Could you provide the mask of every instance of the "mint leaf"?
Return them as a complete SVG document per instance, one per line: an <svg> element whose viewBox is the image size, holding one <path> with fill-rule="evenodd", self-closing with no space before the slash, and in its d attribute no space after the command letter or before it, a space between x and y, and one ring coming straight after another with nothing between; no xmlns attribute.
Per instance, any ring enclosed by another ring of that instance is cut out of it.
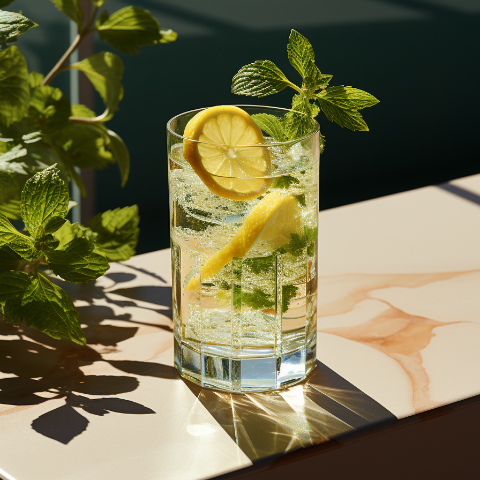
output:
<svg viewBox="0 0 480 480"><path fill-rule="evenodd" d="M246 306L256 310L269 309L275 306L275 300L259 288L255 287L251 293L249 292L242 291L241 298L241 306ZM282 313L284 313L288 310L291 299L295 297L299 287L292 285L282 286ZM240 305L236 305L234 306L240 307Z"/></svg>
<svg viewBox="0 0 480 480"><path fill-rule="evenodd" d="M333 76L331 75L322 74L315 63L315 56L313 48L309 41L305 37L295 30L292 29L287 47L288 58L291 65L296 69L303 79L303 87L308 90L313 91L326 88Z"/></svg>
<svg viewBox="0 0 480 480"><path fill-rule="evenodd" d="M57 248L61 250L65 249L68 245L72 241L77 238L86 238L90 242L94 244L96 241L97 234L90 229L78 223L71 224L70 221L66 220L62 227L53 234L56 239L58 240L59 244Z"/></svg>
<svg viewBox="0 0 480 480"><path fill-rule="evenodd" d="M42 82L44 78L44 75L38 72L33 71L29 73L28 82L31 89L41 86Z"/></svg>
<svg viewBox="0 0 480 480"><path fill-rule="evenodd" d="M6 246L0 247L0 273L11 270L16 270L22 259L20 256L9 247L5 245Z"/></svg>
<svg viewBox="0 0 480 480"><path fill-rule="evenodd" d="M306 87L310 89L310 84L315 81L319 72L315 64L315 56L312 45L310 43L303 35L292 29L287 47L288 58L290 63L298 72L301 76Z"/></svg>
<svg viewBox="0 0 480 480"><path fill-rule="evenodd" d="M59 129L53 137L56 143L60 145L69 159L72 165L84 169L103 169L114 162L113 156L109 149L110 139L105 128L102 124L72 122L66 124ZM61 159L65 159L64 154Z"/></svg>
<svg viewBox="0 0 480 480"><path fill-rule="evenodd" d="M110 142L108 146L109 151L113 154L113 159L117 162L120 172L121 178L121 186L124 187L128 179L130 170L130 157L128 149L122 139L114 132L108 129L107 130L107 135L109 136Z"/></svg>
<svg viewBox="0 0 480 480"><path fill-rule="evenodd" d="M262 97L280 92L287 87L291 87L298 91L301 91L297 86L290 82L279 68L272 62L268 60L256 61L241 68L233 78L231 89L232 93L241 95Z"/></svg>
<svg viewBox="0 0 480 480"><path fill-rule="evenodd" d="M27 166L22 162L17 161L23 157L27 154L27 149L19 145L15 145L12 149L1 155L0 156L0 172L4 172L12 174L27 175Z"/></svg>
<svg viewBox="0 0 480 480"><path fill-rule="evenodd" d="M105 0L93 0L93 2L94 6L99 7L100 7L104 4Z"/></svg>
<svg viewBox="0 0 480 480"><path fill-rule="evenodd" d="M104 11L98 19L96 24L100 39L115 48L127 54L137 54L140 52L139 47L159 43L167 43L167 41L174 41L174 32L170 30L162 34L158 20L151 15L149 11L137 7L127 6L115 12L109 17Z"/></svg>
<svg viewBox="0 0 480 480"><path fill-rule="evenodd" d="M298 256L302 254L304 249L307 245L307 242L303 235L295 233L291 234L291 241L287 244L279 248L280 253L288 253L294 256Z"/></svg>
<svg viewBox="0 0 480 480"><path fill-rule="evenodd" d="M7 218L14 219L19 219L20 213L20 204L21 192L24 184L28 177L28 169L26 163L17 161L19 159L23 160L26 151L23 147L18 145L0 156L0 213L4 214Z"/></svg>
<svg viewBox="0 0 480 480"><path fill-rule="evenodd" d="M63 289L54 284L42 275L34 277L23 272L7 272L0 275L0 283L2 294L4 285L10 285L10 293L6 295L0 294L0 303L3 303L3 312L6 320L17 325L24 319L27 326L35 328L56 339L66 338L82 345L86 343L86 339L80 327L78 314L71 300Z"/></svg>
<svg viewBox="0 0 480 480"><path fill-rule="evenodd" d="M320 69L319 71L317 67L317 72L314 78L310 79L309 83L308 84L311 91L322 90L326 88L333 77L333 75L323 74L320 73Z"/></svg>
<svg viewBox="0 0 480 480"><path fill-rule="evenodd" d="M175 226L180 226L195 231L203 231L207 229L212 224L206 220L202 220L194 215L199 214L205 217L209 217L212 215L208 212L205 212L197 210L191 206L184 207L178 202L175 207L175 215L174 219L175 223Z"/></svg>
<svg viewBox="0 0 480 480"><path fill-rule="evenodd" d="M353 131L369 131L368 127L359 111L355 110L349 110L343 109L327 99L319 99L319 103L321 108L328 120L336 123L342 127L345 127Z"/></svg>
<svg viewBox="0 0 480 480"><path fill-rule="evenodd" d="M6 301L17 296L22 295L31 283L33 277L28 274L24 272L18 272L8 271L0 274L0 304L4 305Z"/></svg>
<svg viewBox="0 0 480 480"><path fill-rule="evenodd" d="M0 123L7 127L20 120L26 115L29 104L29 96L28 71L26 61L24 57L16 46L11 46L0 51Z"/></svg>
<svg viewBox="0 0 480 480"><path fill-rule="evenodd" d="M53 162L51 153L48 146L42 141L32 142L30 144L25 135L22 140L22 144L26 150L26 155L20 158L21 162L25 167L28 172L29 176L38 172L44 169L48 166L51 166Z"/></svg>
<svg viewBox="0 0 480 480"><path fill-rule="evenodd" d="M77 105L72 105L71 109L72 111L72 116L76 117L85 118L93 118L96 116L95 112L94 112L86 106L82 104L75 104Z"/></svg>
<svg viewBox="0 0 480 480"><path fill-rule="evenodd" d="M318 229L305 226L303 232L290 234L291 236L291 240L288 244L284 245L277 250L280 253L288 253L294 256L298 256L302 254L305 248L310 246L310 244L316 240L318 235Z"/></svg>
<svg viewBox="0 0 480 480"><path fill-rule="evenodd" d="M242 290L241 299L242 306L247 306L253 309L264 309L273 307L275 305L275 301L268 295L259 288L254 288L252 293L244 292Z"/></svg>
<svg viewBox="0 0 480 480"><path fill-rule="evenodd" d="M0 139L0 154L3 154L7 152L12 148L11 144L10 144L2 139L1 141Z"/></svg>
<svg viewBox="0 0 480 480"><path fill-rule="evenodd" d="M38 25L22 15L16 13L4 11L0 11L0 42L2 43L14 41L16 40L18 36L26 32L31 28L38 26Z"/></svg>
<svg viewBox="0 0 480 480"><path fill-rule="evenodd" d="M94 244L85 238L75 238L65 246L63 250L58 249L45 251L45 256L49 266L55 274L68 281L75 283L83 283L92 281L104 275L109 268L109 264L107 260L104 256L94 252L95 248Z"/></svg>
<svg viewBox="0 0 480 480"><path fill-rule="evenodd" d="M318 228L316 227L312 228L307 226L304 226L304 236L306 239L307 243L312 242L316 240L318 236Z"/></svg>
<svg viewBox="0 0 480 480"><path fill-rule="evenodd" d="M138 226L139 222L138 208L135 204L134 206L110 210L96 215L87 225L92 231L98 234L96 241L99 251L103 253L109 261L121 261L126 260L135 254L135 249L138 242L139 230Z"/></svg>
<svg viewBox="0 0 480 480"><path fill-rule="evenodd" d="M3 155L0 155L0 210L9 218L16 219L20 218L20 203L21 193L24 186L29 177L38 171L44 169L50 161L50 156L46 146L40 142L32 143L25 142L23 145L17 145Z"/></svg>
<svg viewBox="0 0 480 480"><path fill-rule="evenodd" d="M309 98L304 93L294 95L292 102L292 108L293 112L288 112L285 116L284 125L286 133L290 139L295 139L307 134L316 128L316 123L314 119L318 114L319 110L318 106L310 102Z"/></svg>
<svg viewBox="0 0 480 480"><path fill-rule="evenodd" d="M65 218L61 217L53 217L48 220L48 221L45 226L44 231L45 234L50 234L55 233L58 229L62 227L66 221Z"/></svg>
<svg viewBox="0 0 480 480"><path fill-rule="evenodd" d="M275 268L275 254L262 257L258 257L246 258L243 263L250 268L253 273L257 275L267 272Z"/></svg>
<svg viewBox="0 0 480 480"><path fill-rule="evenodd" d="M47 130L53 127L53 132L62 125L67 124L69 116L71 115L71 108L69 99L60 89L45 85L41 85L32 89L30 104L36 111L36 115L31 115L39 125L41 125L43 130Z"/></svg>
<svg viewBox="0 0 480 480"><path fill-rule="evenodd" d="M298 202L301 206L306 207L306 200L304 192L303 194L294 195Z"/></svg>
<svg viewBox="0 0 480 480"><path fill-rule="evenodd" d="M20 217L20 201L18 200L11 199L4 202L0 202L0 214L3 214L7 218L14 220L18 220ZM2 180L0 174L0 188L2 188Z"/></svg>
<svg viewBox="0 0 480 480"><path fill-rule="evenodd" d="M299 288L293 285L283 285L282 288L282 313L284 313L288 310L291 300L296 296L298 289Z"/></svg>
<svg viewBox="0 0 480 480"><path fill-rule="evenodd" d="M59 241L59 245L54 250L45 250L45 256L49 266L55 274L66 280L76 283L82 283L92 281L103 275L109 268L109 264L104 255L100 254L95 243L95 234L88 229L78 224L71 224L67 221L61 228L54 233L54 238Z"/></svg>
<svg viewBox="0 0 480 480"><path fill-rule="evenodd" d="M315 123L313 118L317 116L320 110L318 106L314 103L312 103L307 95L301 93L293 96L292 101L292 110L299 113L298 117L303 118L304 116L313 117L306 120L312 125Z"/></svg>
<svg viewBox="0 0 480 480"><path fill-rule="evenodd" d="M62 11L68 18L76 23L80 32L83 26L83 13L80 5L79 0L49 0L54 3L58 10Z"/></svg>
<svg viewBox="0 0 480 480"><path fill-rule="evenodd" d="M63 171L67 172L67 179L70 178L78 187L83 198L87 195L87 191L82 178L75 168L70 157L66 151L62 147L58 145L53 141L51 146L52 150L52 155L60 168L62 166L61 173L63 173Z"/></svg>
<svg viewBox="0 0 480 480"><path fill-rule="evenodd" d="M334 121L342 127L348 128L351 130L368 131L368 127L358 109L369 107L374 105L379 102L376 98L364 91L350 87L337 86L335 87L329 87L317 95L317 100L322 110L330 121Z"/></svg>
<svg viewBox="0 0 480 480"><path fill-rule="evenodd" d="M376 105L379 101L372 95L362 90L347 86L332 86L334 87L329 87L318 95L317 99L326 99L340 108L348 110L354 109L358 110Z"/></svg>
<svg viewBox="0 0 480 480"><path fill-rule="evenodd" d="M118 109L119 103L123 97L124 91L121 82L123 74L124 68L122 60L116 55L110 52L100 52L79 62L72 64L68 68L76 69L83 72L91 82L104 101L106 107L106 111L104 121L111 119L113 115Z"/></svg>
<svg viewBox="0 0 480 480"><path fill-rule="evenodd" d="M273 182L272 183L271 188L283 189L287 189L293 184L299 184L300 182L299 180L294 177L290 175L282 175L284 176L274 178Z"/></svg>
<svg viewBox="0 0 480 480"><path fill-rule="evenodd" d="M40 128L36 122L39 116L30 110L27 112L30 114L18 121L11 123L8 127L4 124L0 125L0 129L2 137L9 141L13 141L17 143L21 141L22 136Z"/></svg>
<svg viewBox="0 0 480 480"><path fill-rule="evenodd" d="M259 127L259 128L265 132L271 137L280 142L286 141L287 139L281 119L273 115L260 113L262 114L255 114L251 115L252 118Z"/></svg>
<svg viewBox="0 0 480 480"><path fill-rule="evenodd" d="M31 237L24 235L16 230L16 229L4 215L0 214L0 247L7 245L13 250L24 258L30 261L34 260L38 256L36 251L34 242Z"/></svg>
<svg viewBox="0 0 480 480"><path fill-rule="evenodd" d="M21 214L27 229L33 238L41 237L43 234L43 227L52 217L65 217L67 213L69 198L69 193L67 185L61 178L59 169L55 165L38 173L26 182L25 186L22 192L21 207Z"/></svg>

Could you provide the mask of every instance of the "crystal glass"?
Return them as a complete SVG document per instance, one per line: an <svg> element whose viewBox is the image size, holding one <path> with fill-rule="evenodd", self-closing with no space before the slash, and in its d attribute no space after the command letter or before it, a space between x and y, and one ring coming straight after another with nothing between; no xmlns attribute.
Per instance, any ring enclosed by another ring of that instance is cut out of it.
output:
<svg viewBox="0 0 480 480"><path fill-rule="evenodd" d="M183 156L184 132L186 124L200 109L180 114L167 123L168 173L169 185L173 310L175 345L175 366L183 377L205 387L231 392L265 391L281 388L303 380L316 363L317 280L319 155L319 126L316 122L308 134L292 141L278 143L263 132L266 142L245 148L266 149L272 164L268 176L243 178L255 187L265 185L264 191L256 198L245 200L232 200L213 193L200 178ZM290 207L280 208L255 239L254 243L243 256L234 257L211 277L201 276L201 269L207 260L223 249L235 236L252 210L270 195L275 195ZM238 105L249 114L267 113L282 118L289 110L271 107ZM238 146L225 146L233 155ZM229 179L225 177L217 180L228 184ZM196 282L197 288L186 288Z"/></svg>

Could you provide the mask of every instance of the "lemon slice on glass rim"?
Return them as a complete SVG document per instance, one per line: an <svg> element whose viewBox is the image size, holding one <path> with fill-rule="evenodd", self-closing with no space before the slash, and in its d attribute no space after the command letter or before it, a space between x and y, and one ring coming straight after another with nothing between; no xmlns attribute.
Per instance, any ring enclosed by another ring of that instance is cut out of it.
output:
<svg viewBox="0 0 480 480"><path fill-rule="evenodd" d="M248 200L260 196L270 187L272 179L266 178L270 173L271 169L270 153L264 142L264 138L260 129L248 113L238 107L229 105L221 105L208 108L201 111L191 118L185 127L183 145L183 155L200 178L211 191L219 196L234 200Z"/></svg>

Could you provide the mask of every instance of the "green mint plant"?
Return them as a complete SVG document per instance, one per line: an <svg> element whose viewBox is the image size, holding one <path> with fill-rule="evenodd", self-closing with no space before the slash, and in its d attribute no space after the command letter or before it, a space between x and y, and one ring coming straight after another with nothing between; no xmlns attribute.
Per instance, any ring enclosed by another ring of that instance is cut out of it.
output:
<svg viewBox="0 0 480 480"><path fill-rule="evenodd" d="M21 195L20 211L26 230L19 232L4 215L0 213L0 312L6 321L16 325L24 320L27 326L35 328L57 339L66 338L80 344L86 344L86 339L80 327L78 313L67 293L50 279L50 275L55 275L67 281L81 283L92 281L103 275L109 268L109 262L128 259L133 254L138 238L138 210L136 206L105 212L94 217L86 226L70 223L66 218L69 208L69 193L67 184L62 180L59 168L54 165L36 174L26 182Z"/></svg>
<svg viewBox="0 0 480 480"><path fill-rule="evenodd" d="M53 275L74 283L92 282L109 270L109 262L126 260L134 255L139 235L139 218L137 205L98 214L85 226L65 220L69 210L77 204L69 199L68 181L73 180L85 196L86 191L77 169L102 169L115 162L119 165L122 187L129 178L130 163L128 150L121 138L104 124L117 112L124 93L122 84L123 62L118 56L110 52L101 52L71 65L66 62L85 37L96 32L102 40L124 53L138 53L141 46L171 42L176 39L176 32L161 29L157 20L146 10L129 6L109 15L105 9L96 17L105 0L92 0L92 14L86 19L78 0L50 0L56 7L77 24L78 34L63 56L46 76L38 72L29 72L24 56L12 42L30 29L39 26L21 14L0 10L0 315L8 322L17 325L24 321L28 327L33 327L57 339L65 338L84 345L86 339L80 327L78 313L66 292L52 281ZM84 105L71 105L68 97L59 89L49 85L56 75L71 68L84 72L104 102L106 110L98 116ZM18 231L9 220L23 220L25 229ZM0 9L7 6L14 0L0 0Z"/></svg>
<svg viewBox="0 0 480 480"><path fill-rule="evenodd" d="M49 73L45 76L38 72L29 72L25 59L20 50L13 44L18 36L39 25L21 14L0 10L0 213L14 220L20 218L20 197L23 186L30 176L56 163L64 181L74 180L84 197L87 191L76 169L103 169L116 162L119 167L122 187L127 183L130 169L130 158L128 150L122 139L105 125L118 110L124 94L122 79L124 68L122 60L112 52L100 52L73 64L67 64L70 56L88 35L97 34L101 40L123 53L138 54L141 46L173 42L177 35L171 30L161 29L158 21L146 10L131 6L127 6L109 15L107 10L99 11L105 0L92 0L92 13L86 19L79 0L50 0L60 11L77 24L78 33L70 46ZM72 69L79 70L87 76L105 104L105 110L99 116L84 105L71 105L68 97L60 89L50 86L51 81L60 73ZM14 0L0 0L0 9L10 4ZM48 0L42 0L48 8Z"/></svg>
<svg viewBox="0 0 480 480"><path fill-rule="evenodd" d="M306 38L296 31L292 30L288 41L287 50L289 62L295 68L302 78L301 86L292 83L274 63L268 60L256 61L241 68L233 78L231 91L236 94L249 96L262 97L279 92L289 87L297 92L292 99L292 112L287 113L283 119L267 114L257 114L251 116L261 129L276 140L281 142L298 138L312 130L315 124L314 120L320 112L324 113L327 119L351 130L368 131L368 127L359 110L380 103L375 97L364 91L348 86L329 86L332 75L322 73L316 65L313 47ZM321 153L326 140L321 135Z"/></svg>

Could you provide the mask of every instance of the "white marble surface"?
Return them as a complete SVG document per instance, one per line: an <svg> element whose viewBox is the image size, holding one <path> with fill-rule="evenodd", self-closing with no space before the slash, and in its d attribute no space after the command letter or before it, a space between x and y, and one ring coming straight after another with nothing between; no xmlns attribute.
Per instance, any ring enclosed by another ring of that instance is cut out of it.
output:
<svg viewBox="0 0 480 480"><path fill-rule="evenodd" d="M373 421L383 413L372 415L361 392L327 386L321 377L275 395L226 395L197 389L179 379L173 368L173 342L170 312L170 259L168 250L137 256L123 264L116 264L95 286L69 287L85 325L89 346L83 351L55 341L49 341L25 329L21 338L12 330L1 331L2 351L8 354L0 363L0 400L0 478L21 480L82 479L182 479L207 478L251 465L254 460L277 452L311 445L354 429L356 420ZM480 393L480 296L480 206L434 186L320 213L318 356L320 361L399 418ZM38 387L33 395L4 397L5 379L48 381L57 375L64 379L62 390ZM48 437L48 423L78 422L79 434L67 436L67 443ZM480 194L480 175L451 182ZM42 358L35 372L21 359ZM334 412L330 403L321 404L323 398L348 408Z"/></svg>
<svg viewBox="0 0 480 480"><path fill-rule="evenodd" d="M320 213L320 270L318 323L319 337L318 358L391 411L400 418L480 393L479 367L480 317L480 205L438 187L428 187ZM471 192L480 192L480 174L450 182Z"/></svg>

